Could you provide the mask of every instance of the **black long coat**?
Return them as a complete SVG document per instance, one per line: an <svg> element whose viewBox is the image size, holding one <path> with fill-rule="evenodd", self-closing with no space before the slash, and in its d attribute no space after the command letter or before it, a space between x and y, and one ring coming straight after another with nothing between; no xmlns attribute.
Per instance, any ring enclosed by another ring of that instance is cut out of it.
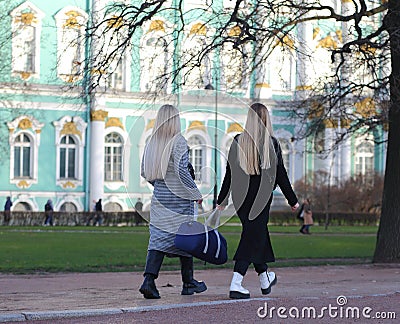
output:
<svg viewBox="0 0 400 324"><path fill-rule="evenodd" d="M269 212L273 197L272 190L278 185L281 189L290 206L294 206L298 201L290 183L283 161L280 145L276 139L272 136L272 141L276 156L276 168L272 168L274 173L273 176L262 170L260 175L248 175L241 169L237 155L238 145L237 140L239 135L238 134L232 144L229 154L225 175L217 202L220 205L226 205L231 192L232 194L233 204L242 224L242 229L241 238L238 247L234 256L234 260L243 260L258 264L262 264L275 261L267 225L269 218Z"/></svg>

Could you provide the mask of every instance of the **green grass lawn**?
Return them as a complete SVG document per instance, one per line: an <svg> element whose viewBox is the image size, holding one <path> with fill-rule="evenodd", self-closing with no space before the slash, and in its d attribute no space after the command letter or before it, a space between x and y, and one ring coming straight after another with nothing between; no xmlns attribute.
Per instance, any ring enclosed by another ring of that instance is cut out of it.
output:
<svg viewBox="0 0 400 324"><path fill-rule="evenodd" d="M4 227L0 229L0 273L55 272L132 271L143 271L149 234L147 227ZM272 243L277 260L277 264L320 264L322 259L342 259L335 262L354 262L354 260L369 260L372 256L376 238L376 227L333 227L325 231L323 227L312 227L313 235L306 236L298 233L298 227L293 226L281 227L271 226L270 230ZM224 266L232 267L232 258L240 237L240 226L223 226L220 230L228 241L229 262ZM179 269L179 258L165 258L162 270ZM196 268L216 267L209 265L205 265L200 261L196 261Z"/></svg>

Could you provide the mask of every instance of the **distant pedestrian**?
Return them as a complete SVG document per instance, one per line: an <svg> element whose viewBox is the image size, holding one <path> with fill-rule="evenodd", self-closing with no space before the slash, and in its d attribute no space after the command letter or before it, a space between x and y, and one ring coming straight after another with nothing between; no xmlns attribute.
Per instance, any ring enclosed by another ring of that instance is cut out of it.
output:
<svg viewBox="0 0 400 324"><path fill-rule="evenodd" d="M52 200L49 199L45 205L44 210L45 208L45 216L46 216L44 224L46 226L53 226L53 213L54 209L53 207Z"/></svg>
<svg viewBox="0 0 400 324"><path fill-rule="evenodd" d="M313 220L311 207L311 203L309 198L308 198L304 200L302 205L301 206L299 214L299 218L303 220L303 224L300 230L301 234L311 234L309 230L310 226L314 225L313 224Z"/></svg>
<svg viewBox="0 0 400 324"><path fill-rule="evenodd" d="M13 204L10 197L8 196L6 199L5 205L4 208L4 220L3 225L9 225L11 217L11 207Z"/></svg>
<svg viewBox="0 0 400 324"><path fill-rule="evenodd" d="M96 202L95 209L95 216L93 226L96 226L97 223L100 227L102 224L103 219L102 210L103 212L102 205L102 199L100 199Z"/></svg>
<svg viewBox="0 0 400 324"><path fill-rule="evenodd" d="M135 211L134 215L135 219L135 224L137 227L140 223L142 216L141 218L141 213L143 208L143 204L140 198L138 198L138 199L134 207L135 207Z"/></svg>

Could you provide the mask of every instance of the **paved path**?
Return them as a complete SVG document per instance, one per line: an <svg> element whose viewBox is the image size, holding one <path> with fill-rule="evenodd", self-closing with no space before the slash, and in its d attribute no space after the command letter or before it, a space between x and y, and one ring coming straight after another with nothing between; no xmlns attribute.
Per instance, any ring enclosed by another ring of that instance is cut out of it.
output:
<svg viewBox="0 0 400 324"><path fill-rule="evenodd" d="M270 269L277 273L278 282L269 296L263 296L260 291L258 279L254 271L250 270L246 276L243 285L250 290L252 299L244 301L232 300L228 298L228 289L232 273L229 269L206 270L196 271L194 276L199 280L204 280L208 286L208 290L201 294L190 296L181 296L180 274L176 271L162 272L156 282L162 298L158 300L145 300L138 291L143 278L141 273L76 273L58 274L12 275L0 274L0 322L19 321L42 323L214 323L254 323L264 320L273 323L293 322L298 323L311 321L308 317L313 316L311 306L315 309L315 316L321 315L317 322L328 323L336 322L347 323L353 322L356 311L362 312L365 308L368 314L359 313L357 323L399 323L400 315L400 264L382 265L367 265L294 267ZM387 318L378 320L378 316ZM387 319L396 315L396 319ZM350 322L349 315L354 315ZM375 319L367 319L368 315Z"/></svg>

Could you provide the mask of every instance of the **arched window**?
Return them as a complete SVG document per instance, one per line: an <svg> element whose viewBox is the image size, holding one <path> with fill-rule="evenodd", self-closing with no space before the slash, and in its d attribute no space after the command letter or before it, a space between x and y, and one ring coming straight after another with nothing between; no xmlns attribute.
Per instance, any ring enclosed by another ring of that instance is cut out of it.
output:
<svg viewBox="0 0 400 324"><path fill-rule="evenodd" d="M36 39L36 27L27 25L25 25L18 29L15 34L14 37L16 45L15 48L15 55L16 61L20 64L15 64L15 71L20 72L35 73L35 65Z"/></svg>
<svg viewBox="0 0 400 324"><path fill-rule="evenodd" d="M166 92L167 88L167 80L168 54L167 42L164 38L157 35L152 35L154 36L150 37L145 41L143 49L143 61L141 71L141 75L142 91L158 91Z"/></svg>
<svg viewBox="0 0 400 324"><path fill-rule="evenodd" d="M245 46L241 45L234 47L233 42L229 42L224 44L221 57L223 67L222 80L222 84L229 90L246 90L248 83L248 75L250 74L249 67L249 52L252 52ZM241 33L241 29L239 26L235 26L228 31L227 36L236 42Z"/></svg>
<svg viewBox="0 0 400 324"><path fill-rule="evenodd" d="M22 211L20 212L28 211L32 211L32 209L30 205L28 203L24 202L18 202L15 206L13 210L14 211Z"/></svg>
<svg viewBox="0 0 400 324"><path fill-rule="evenodd" d="M114 132L107 135L106 134L105 141L105 181L123 181L123 140L119 134Z"/></svg>
<svg viewBox="0 0 400 324"><path fill-rule="evenodd" d="M75 188L83 183L84 157L85 137L86 124L83 119L77 116L73 117L68 116L64 116L60 120L52 122L55 127L56 161L56 184L64 188Z"/></svg>
<svg viewBox="0 0 400 324"><path fill-rule="evenodd" d="M104 211L107 212L116 212L123 211L123 209L121 205L115 202L108 202L104 207Z"/></svg>
<svg viewBox="0 0 400 324"><path fill-rule="evenodd" d="M22 115L7 123L9 130L10 156L10 166L9 170L10 174L10 183L15 184L20 188L29 188L33 183L37 183L38 175L38 161L41 129L43 128L44 124L30 116Z"/></svg>
<svg viewBox="0 0 400 324"><path fill-rule="evenodd" d="M113 89L120 90L124 90L125 88L125 80L124 76L126 61L124 57L123 59L119 60L120 61L116 60L112 61L109 67L110 74L108 78L107 77L108 83L108 87Z"/></svg>
<svg viewBox="0 0 400 324"><path fill-rule="evenodd" d="M32 176L31 172L32 168L31 166L32 160L32 143L30 138L26 133L21 133L15 138L14 153L14 178L31 178Z"/></svg>
<svg viewBox="0 0 400 324"><path fill-rule="evenodd" d="M87 21L87 15L85 12L78 8L67 6L57 13L55 17L57 25L58 48L57 49L59 62L57 63L58 74L60 78L67 82L73 82L82 78L82 68L84 64L84 57L85 45L84 41L86 21Z"/></svg>
<svg viewBox="0 0 400 324"><path fill-rule="evenodd" d="M188 144L190 149L189 152L189 160L191 164L192 164L195 171L195 181L198 182L204 181L203 180L202 170L204 166L205 168L205 153L204 142L200 137L195 135L195 136L190 137L188 140Z"/></svg>
<svg viewBox="0 0 400 324"><path fill-rule="evenodd" d="M182 60L185 67L182 74L183 84L186 89L204 89L205 86L212 83L211 70L211 60L209 55L202 56L202 52L206 45L206 36L207 30L206 26L198 22L197 24L193 25L189 35L184 44L182 56Z"/></svg>
<svg viewBox="0 0 400 324"><path fill-rule="evenodd" d="M44 15L38 8L28 1L15 8L11 13L12 19L12 69L14 75L20 75L22 79L27 79L32 76L38 77L40 65L40 39L41 25Z"/></svg>
<svg viewBox="0 0 400 324"><path fill-rule="evenodd" d="M325 128L324 124L320 123L322 124L317 125L316 131L315 131L313 140L314 142L313 144L315 152L319 154L325 151Z"/></svg>
<svg viewBox="0 0 400 324"><path fill-rule="evenodd" d="M290 38L286 36L282 40L278 40L270 56L269 61L269 74L270 72L269 78L271 87L273 90L284 91L288 91L293 90L294 86L295 68L295 62L294 53L292 50L292 42Z"/></svg>
<svg viewBox="0 0 400 324"><path fill-rule="evenodd" d="M60 211L63 212L68 212L72 213L73 212L77 212L78 210L76 206L76 205L71 202L67 202L63 203L60 207Z"/></svg>
<svg viewBox="0 0 400 324"><path fill-rule="evenodd" d="M71 179L69 178L76 179L77 155L77 145L73 137L69 135L66 135L61 138L59 149L60 149L60 168L59 172L60 176L60 179Z"/></svg>
<svg viewBox="0 0 400 324"><path fill-rule="evenodd" d="M227 89L231 90L232 89L245 89L247 85L246 61L245 60L246 57L243 52L232 48L228 49L224 48L222 57L223 67L223 71L224 83Z"/></svg>
<svg viewBox="0 0 400 324"><path fill-rule="evenodd" d="M285 167L289 173L290 169L291 171L290 158L290 146L289 142L285 139L280 139L279 142L280 142L282 157Z"/></svg>
<svg viewBox="0 0 400 324"><path fill-rule="evenodd" d="M355 174L357 175L361 175L372 176L374 171L374 144L368 141L364 141L362 142L356 146L355 165Z"/></svg>

